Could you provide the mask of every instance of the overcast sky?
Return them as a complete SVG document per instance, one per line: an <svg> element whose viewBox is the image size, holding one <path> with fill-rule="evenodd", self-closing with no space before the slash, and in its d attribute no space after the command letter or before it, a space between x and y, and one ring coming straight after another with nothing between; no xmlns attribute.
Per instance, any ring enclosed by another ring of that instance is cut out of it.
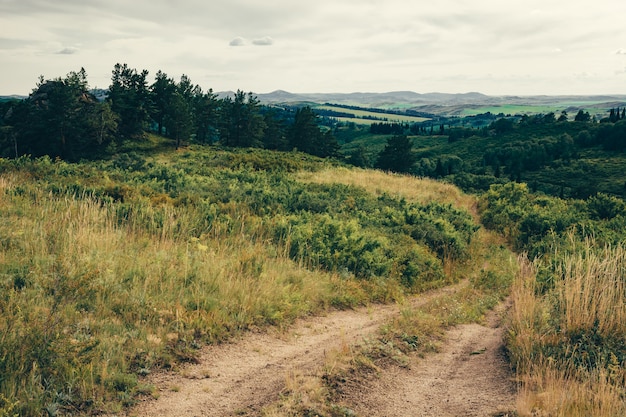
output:
<svg viewBox="0 0 626 417"><path fill-rule="evenodd" d="M469 0L166 0L0 0L0 94L29 94L41 74L48 80L85 67L91 87L108 88L115 63L127 63L131 68L148 69L150 83L158 69L177 79L184 73L205 90L240 90L264 93L279 89L300 93L327 92L383 92L401 90L458 93L474 91L495 95L568 94L626 94L626 1Z"/></svg>

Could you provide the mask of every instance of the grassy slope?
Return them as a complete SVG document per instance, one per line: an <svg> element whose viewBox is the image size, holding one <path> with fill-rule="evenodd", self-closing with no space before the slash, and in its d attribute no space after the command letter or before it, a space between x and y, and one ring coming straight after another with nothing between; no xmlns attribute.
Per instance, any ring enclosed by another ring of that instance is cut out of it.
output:
<svg viewBox="0 0 626 417"><path fill-rule="evenodd" d="M503 243L502 237L482 228L475 234L469 249L470 255L464 262L458 262L450 266L448 274L461 282L458 291L436 297L421 307L415 308L405 305L401 314L382 326L377 335L356 346L347 346L342 350L329 352L327 361L320 375L297 375L295 381L288 380L288 390L280 402L264 410L264 414L273 417L299 415L348 416L355 415L350 406L342 402L342 390L360 384L387 366L407 366L410 355L421 355L438 350L445 341L445 331L455 325L483 321L486 313L506 297L518 268L514 254ZM402 175L393 175L371 170L349 169L338 167L315 172L299 174L300 180L324 184L337 183L361 186L375 195L389 194L420 204L436 201L454 205L475 214L476 208L476 197L462 193L457 187L432 180Z"/></svg>
<svg viewBox="0 0 626 417"><path fill-rule="evenodd" d="M393 236L404 233L411 225L394 226L378 220L378 216L396 221L407 215L428 216L417 209L434 202L442 214L437 223L447 228L463 217L445 206L458 207L475 217L475 199L454 187L429 180L365 170L347 169L302 154L196 148L175 152L154 136L140 154L124 154L111 161L77 164L39 160L0 161L0 347L2 354L0 386L0 415L82 414L98 410L115 412L153 389L142 382L141 376L157 368L175 367L182 361L194 361L197 346L226 339L253 326L286 325L296 317L327 309L402 298L404 294L470 277L472 284L461 296L427 312L406 313L402 320L387 329L384 338L406 339L407 335L432 332L435 339L441 326L477 319L507 291L512 265L510 256L498 239L479 230L463 258L438 257L432 248L418 242L414 252L431 263L412 265L433 281L405 282L396 263L384 277L357 278L343 267L327 268L318 262L325 254L323 245L336 245L334 254L351 255L342 240L299 240L317 248L315 253L293 251L294 243L321 224L348 237L355 250L368 250L358 242L375 240L390 252L378 259L376 249L367 253L380 262L411 241L406 236L395 242ZM545 403L543 383L566 384L559 379L533 379L526 402L535 411ZM551 311L553 298L540 299L543 318ZM610 378L624 378L620 363L612 365ZM582 411L596 399L577 396ZM619 402L621 390L609 392ZM460 238L452 228L446 236ZM540 310L521 307L531 315Z"/></svg>
<svg viewBox="0 0 626 417"><path fill-rule="evenodd" d="M430 119L415 116L380 112L375 112L364 110L351 109L339 106L327 105L322 105L314 107L317 109L324 110L330 110L338 112L354 114L355 118L338 118L342 121L368 125L372 123L388 122L393 123L393 122L402 123L417 123L426 121ZM368 119L373 118L374 120Z"/></svg>
<svg viewBox="0 0 626 417"><path fill-rule="evenodd" d="M622 153L605 151L599 146L588 148L577 147L577 155L570 161L557 160L537 170L522 172L519 179L531 185L539 191L558 196L562 191L565 196L584 194L587 189L591 195L600 192L621 196L626 193L623 171L626 164L626 156ZM456 155L463 160L463 170L468 173L493 175L492 167L483 167L483 157L485 152L505 146L510 143L550 137L555 138L564 133L569 134L574 140L581 131L590 130L594 135L593 126L580 123L558 123L551 126L537 126L515 131L498 136L486 136L476 135L450 143L447 135L427 136L412 136L415 151L419 159L424 158L435 160L444 155ZM349 141L342 146L342 152L347 156L362 146L371 163L375 162L377 155L384 148L388 135L373 135L364 130L352 133ZM503 167L501 176L506 179L509 175ZM448 179L454 182L456 177L452 176ZM492 182L496 182L496 178L492 177Z"/></svg>
<svg viewBox="0 0 626 417"><path fill-rule="evenodd" d="M451 272L465 256L464 236L472 236L472 217L447 205L454 201L471 201L449 186L442 192L435 182L395 177L391 182L437 202L427 208L399 199L400 192L362 187L384 178L385 174L333 169L333 164L301 154L242 150L229 152L213 148L195 148L178 152L164 148L161 140L153 136L140 153L122 154L110 161L73 164L48 160L0 160L0 355L0 416L115 412L153 390L140 377L158 368L173 368L182 361L194 361L197 348L205 343L217 343L251 327L288 324L297 317L330 308L393 300L412 292L457 280ZM366 179L359 186L339 186L309 178L316 171ZM403 221L405 215L430 227L430 237L453 239L445 246L417 235L415 242L407 233L419 230ZM445 248L456 249L458 261Z"/></svg>

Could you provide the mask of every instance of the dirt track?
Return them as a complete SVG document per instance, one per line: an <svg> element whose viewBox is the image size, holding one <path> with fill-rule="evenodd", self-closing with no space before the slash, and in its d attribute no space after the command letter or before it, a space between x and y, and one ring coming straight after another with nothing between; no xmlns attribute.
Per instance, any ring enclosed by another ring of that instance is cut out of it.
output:
<svg viewBox="0 0 626 417"><path fill-rule="evenodd" d="M202 353L199 364L186 367L178 373L161 374L153 376L151 381L159 391L158 398L142 402L127 414L135 416L176 417L258 415L262 408L278 400L280 392L284 389L286 377L295 370L307 374L316 374L323 365L326 353L345 344L354 344L373 333L388 319L400 311L397 305L377 305L357 310L333 312L323 317L307 318L299 321L285 333L250 333L241 339L229 344L208 347ZM443 351L415 361L407 368L391 368L383 371L379 377L362 383L354 390L348 392L342 400L361 416L488 416L514 408L514 388L510 381L507 365L501 354L501 329L496 326L465 325L451 329ZM458 290L458 285L427 293L412 300L411 304L417 306L441 294Z"/></svg>
<svg viewBox="0 0 626 417"><path fill-rule="evenodd" d="M492 313L488 325L484 326L476 324L460 325L448 331L446 342L440 352L421 358L413 357L408 367L393 367L386 369L379 377L371 379L349 393L343 398L360 416L401 417L415 416L426 417L488 416L505 416L512 415L515 408L515 389L502 348L502 328L496 314Z"/></svg>

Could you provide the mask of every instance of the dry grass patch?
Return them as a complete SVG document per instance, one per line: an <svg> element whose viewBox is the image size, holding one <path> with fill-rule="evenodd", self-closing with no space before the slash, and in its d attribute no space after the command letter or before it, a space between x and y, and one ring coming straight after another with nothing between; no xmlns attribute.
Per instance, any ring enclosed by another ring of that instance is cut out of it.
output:
<svg viewBox="0 0 626 417"><path fill-rule="evenodd" d="M588 241L574 254L565 254L555 267L555 287L544 294L538 291L536 265L522 257L522 268L512 290L513 306L511 311L508 347L522 386L518 403L520 416L585 416L614 417L626 415L626 318L626 250L621 246L596 249L594 242Z"/></svg>
<svg viewBox="0 0 626 417"><path fill-rule="evenodd" d="M298 178L302 181L318 183L339 183L361 187L373 194L379 196L385 193L396 198L404 198L411 201L423 204L434 202L451 204L456 207L464 208L476 217L476 201L475 197L465 194L456 186L431 179L374 170L368 170L357 168L336 167L314 172L303 172L298 174Z"/></svg>

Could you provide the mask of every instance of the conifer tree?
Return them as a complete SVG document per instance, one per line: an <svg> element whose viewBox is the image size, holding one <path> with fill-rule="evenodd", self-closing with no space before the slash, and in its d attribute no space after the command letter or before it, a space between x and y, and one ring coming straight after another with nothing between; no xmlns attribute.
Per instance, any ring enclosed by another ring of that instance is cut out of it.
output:
<svg viewBox="0 0 626 417"><path fill-rule="evenodd" d="M127 64L121 64L117 63L114 68L108 97L112 110L119 115L119 123L118 130L120 137L128 139L138 137L142 135L149 119L149 111L151 107L150 94L146 79L148 74L147 70L138 73L136 69L129 68Z"/></svg>
<svg viewBox="0 0 626 417"><path fill-rule="evenodd" d="M397 135L388 139L385 148L380 152L375 166L380 169L403 173L409 173L416 161L416 157L412 151L413 143L406 135Z"/></svg>

